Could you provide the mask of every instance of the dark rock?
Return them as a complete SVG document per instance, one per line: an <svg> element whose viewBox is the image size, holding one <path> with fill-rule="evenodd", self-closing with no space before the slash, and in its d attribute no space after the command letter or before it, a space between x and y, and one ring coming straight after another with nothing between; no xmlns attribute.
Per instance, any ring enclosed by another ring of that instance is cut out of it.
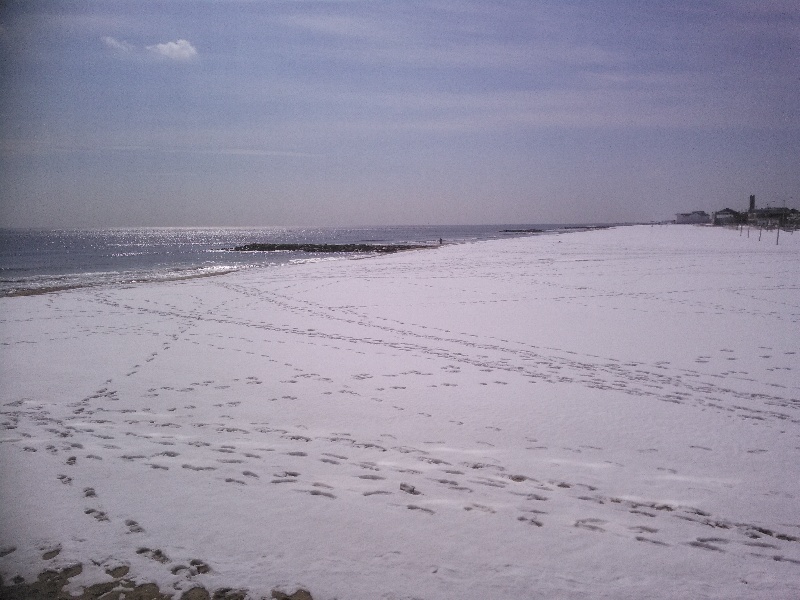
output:
<svg viewBox="0 0 800 600"><path fill-rule="evenodd" d="M163 594L160 591L157 585L152 583L147 583L135 587L124 592L124 600L172 600L172 596Z"/></svg>
<svg viewBox="0 0 800 600"><path fill-rule="evenodd" d="M406 250L426 248L431 246L419 245L398 245L358 244L306 244L286 243L282 244L264 243L253 243L225 249L231 251L256 251L260 252L283 251L294 251L312 253L349 253L364 252L391 253Z"/></svg>
<svg viewBox="0 0 800 600"><path fill-rule="evenodd" d="M288 595L278 590L272 590L272 600L313 600L312 596L308 591L301 588L292 594Z"/></svg>
<svg viewBox="0 0 800 600"><path fill-rule="evenodd" d="M68 579L77 575L82 571L82 565L74 565L60 571L48 570L40 573L36 582L26 584L23 577L16 576L12 579L13 585L0 585L0 599L5 600L67 600L72 598L63 588L68 583Z"/></svg>
<svg viewBox="0 0 800 600"><path fill-rule="evenodd" d="M180 600L210 600L210 596L208 592L205 588L201 587L196 587L187 591L181 596Z"/></svg>
<svg viewBox="0 0 800 600"><path fill-rule="evenodd" d="M105 570L107 574L115 579L118 579L128 574L129 570L128 566L121 565L117 567Z"/></svg>
<svg viewBox="0 0 800 600"><path fill-rule="evenodd" d="M105 600L112 598L114 596L109 594L113 590L119 585L115 580L114 582L98 583L84 588L84 593L80 596L81 600L96 600L102 597Z"/></svg>
<svg viewBox="0 0 800 600"><path fill-rule="evenodd" d="M215 591L213 595L213 600L245 600L247 595L246 591L242 590L236 590L229 588L222 588Z"/></svg>
<svg viewBox="0 0 800 600"><path fill-rule="evenodd" d="M55 557L60 553L61 549L62 548L56 548L54 549L46 552L42 554L42 559L45 560L49 560Z"/></svg>

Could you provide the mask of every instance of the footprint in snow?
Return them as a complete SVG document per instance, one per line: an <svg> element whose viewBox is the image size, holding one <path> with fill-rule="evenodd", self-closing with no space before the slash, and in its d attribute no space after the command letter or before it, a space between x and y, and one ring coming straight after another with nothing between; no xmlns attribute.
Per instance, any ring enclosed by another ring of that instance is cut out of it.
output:
<svg viewBox="0 0 800 600"><path fill-rule="evenodd" d="M716 552L725 553L725 550L706 542L698 540L694 540L696 541L688 542L686 545L693 547Z"/></svg>
<svg viewBox="0 0 800 600"><path fill-rule="evenodd" d="M216 470L216 467L208 466L196 466L189 464L184 464L183 463L182 468L195 471L205 471Z"/></svg>
<svg viewBox="0 0 800 600"><path fill-rule="evenodd" d="M411 504L412 505L407 505L408 510L412 510L424 512L428 514L436 514L434 513L436 512L431 509Z"/></svg>
<svg viewBox="0 0 800 600"><path fill-rule="evenodd" d="M581 528L586 529L591 531L602 532L606 531L601 525L605 524L608 522L602 519L590 518L582 519L576 521L573 526L577 528Z"/></svg>
<svg viewBox="0 0 800 600"><path fill-rule="evenodd" d="M157 562L164 563L170 562L170 559L159 549L154 549L143 547L136 550L136 553L142 555L146 556Z"/></svg>
<svg viewBox="0 0 800 600"><path fill-rule="evenodd" d="M491 508L484 505L478 504L473 503L473 504L464 507L464 511L469 511L476 510L487 513L495 514L497 512Z"/></svg>
<svg viewBox="0 0 800 600"><path fill-rule="evenodd" d="M335 495L329 492L324 491L317 489L312 490L296 490L296 491L309 494L309 495L328 498L331 499L336 499Z"/></svg>
<svg viewBox="0 0 800 600"><path fill-rule="evenodd" d="M90 515L94 517L97 521L102 522L106 522L110 520L106 513L93 508L88 508L84 510L84 514Z"/></svg>
<svg viewBox="0 0 800 600"><path fill-rule="evenodd" d="M670 545L662 541L642 536L635 536L634 540L649 543L655 545L667 547Z"/></svg>
<svg viewBox="0 0 800 600"><path fill-rule="evenodd" d="M125 520L125 524L128 528L128 533L143 533L144 529L134 520L130 519Z"/></svg>

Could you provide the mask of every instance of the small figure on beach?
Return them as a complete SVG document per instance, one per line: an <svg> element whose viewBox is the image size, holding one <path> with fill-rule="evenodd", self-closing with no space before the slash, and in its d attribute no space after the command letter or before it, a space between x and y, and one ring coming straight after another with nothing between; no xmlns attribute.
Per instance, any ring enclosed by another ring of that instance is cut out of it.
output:
<svg viewBox="0 0 800 600"><path fill-rule="evenodd" d="M442 245L443 243L443 239L441 238L439 238L439 245Z"/></svg>

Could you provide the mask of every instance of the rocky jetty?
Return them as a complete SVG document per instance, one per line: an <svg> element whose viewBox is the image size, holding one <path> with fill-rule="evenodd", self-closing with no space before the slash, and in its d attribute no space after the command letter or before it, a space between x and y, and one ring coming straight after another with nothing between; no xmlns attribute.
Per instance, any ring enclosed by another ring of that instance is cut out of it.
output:
<svg viewBox="0 0 800 600"><path fill-rule="evenodd" d="M257 252L290 251L313 253L392 253L400 251L419 249L431 247L426 245L409 245L393 244L389 245L379 244L329 244L297 243L252 243L225 249L230 251L245 252Z"/></svg>

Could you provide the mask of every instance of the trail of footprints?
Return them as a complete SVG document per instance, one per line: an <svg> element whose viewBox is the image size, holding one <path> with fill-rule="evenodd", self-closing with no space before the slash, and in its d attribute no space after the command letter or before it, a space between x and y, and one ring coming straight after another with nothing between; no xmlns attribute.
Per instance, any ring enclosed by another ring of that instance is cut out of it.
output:
<svg viewBox="0 0 800 600"><path fill-rule="evenodd" d="M638 502L605 495L595 487L578 482L543 480L526 474L510 473L502 465L491 462L445 460L430 449L393 445L393 436L385 433L385 442L357 440L347 432L336 432L324 437L310 437L298 432L262 423L251 425L253 429L216 427L218 441L231 434L233 443L212 443L196 439L184 441L133 433L139 449L143 440L154 445L153 452L142 454L125 453L120 446L111 446L117 459L157 470L183 469L200 477L214 477L220 484L267 486L330 501L347 496L350 502L384 498L390 507L433 519L442 510L459 510L466 514L515 520L521 525L535 528L569 526L588 535L609 533L656 547L680 545L700 551L746 555L800 566L800 532L779 531L752 524L733 522L693 507L651 502ZM83 460L103 460L95 454L72 454L82 446L66 441L72 435L66 427L61 445L47 444L46 453L62 459L65 472L57 476L61 484L72 486L76 478L72 474ZM84 514L102 524L118 520L103 510L94 487L81 488L87 503ZM564 511L552 516L547 503L552 500L570 515L580 515L582 503L591 507L590 516L575 518L572 523L564 521ZM144 533L144 529L135 519L123 519L128 534ZM169 562L159 551L141 547L137 552L160 562ZM630 525L632 514L643 524ZM330 445L338 446L343 450L332 453ZM684 537L690 531L697 533L693 539ZM331 470L346 469L345 475ZM31 452L32 445L21 448Z"/></svg>
<svg viewBox="0 0 800 600"><path fill-rule="evenodd" d="M597 356L580 356L573 352L552 348L543 348L502 339L486 338L482 341L472 334L458 333L381 318L374 319L350 307L327 307L275 292L218 282L218 284L241 297L250 298L254 304L266 302L291 313L355 326L369 336L353 337L340 334L328 334L316 328L304 329L225 317L224 310L195 310L188 313L168 304L127 309L183 320L206 320L253 330L288 334L305 344L329 346L341 351L355 343L356 347L377 345L398 351L449 359L452 363L523 375L533 383L539 381L580 383L591 389L614 390L628 394L681 404L687 403L735 414L745 419L800 421L797 415L786 410L800 408L798 402L780 394L782 385L768 384L775 392L769 394L738 390L733 385L736 378L752 381L744 372L728 371L719 374L672 368L668 361L654 364L626 363ZM373 332L401 335L403 342L390 342L374 336ZM475 354L476 351L489 351L505 358L493 361ZM727 360L736 358L730 349L722 348L719 353ZM228 336L230 340L243 341L258 347L251 338ZM442 344L459 346L464 352L444 350ZM237 352L255 355L256 351L231 348ZM702 355L696 362L709 362L710 356ZM193 324L188 321L181 331L183 335ZM225 351L225 345L210 345ZM216 335L221 341L226 336Z"/></svg>
<svg viewBox="0 0 800 600"><path fill-rule="evenodd" d="M176 563L161 550L134 544L136 554L162 564L170 565L170 572L174 575L179 575L184 579L189 580L198 575L211 572L212 568L205 561L195 558L185 561L189 564ZM94 487L84 487L81 493L87 504L95 504L85 508L84 514L98 522L113 526L121 520L110 515L100 507L100 499ZM135 519L127 518L122 520L127 534L142 534L146 531ZM130 566L124 565L113 565L109 564L106 573L115 579L119 579L127 574ZM61 552L62 548L58 545L51 548L40 548L44 552L41 556L42 560L47 561L55 559ZM10 546L0 547L0 558L16 552L16 547ZM77 456L71 456L64 462L66 466L73 467L78 464ZM72 485L73 478L63 475L57 477L63 484ZM12 579L11 583L17 584L25 582L23 578L17 576ZM66 446L65 450L74 450L74 444ZM114 562L125 558L115 557ZM178 453L166 453L174 457ZM59 454L56 449L50 454Z"/></svg>
<svg viewBox="0 0 800 600"><path fill-rule="evenodd" d="M193 407L190 394L199 389L216 390L223 401L212 405L222 410L235 409L239 401L226 401L235 385L260 386L264 382L255 375L223 382L204 380L180 387L149 388L143 398L169 397L176 420L171 421L142 404L122 403L110 380L84 399L70 405L72 417L55 419L44 405L19 400L3 406L4 430L31 427L32 432L21 431L23 451L66 457L58 482L72 487L81 461L116 459L160 473L178 469L198 477L213 477L220 485L269 487L333 502L347 496L349 501L380 502L423 518L436 518L437 511L454 510L483 518L513 519L523 527L537 528L567 526L588 535L615 534L655 547L679 544L701 551L719 553L733 552L800 566L800 531L777 531L756 525L732 522L691 507L632 501L605 495L594 487L575 482L541 480L524 474L508 473L503 466L489 462L450 462L428 450L397 445L389 433L384 439L362 441L342 432L323 437L311 437L266 423L241 423L221 412L216 423L185 422ZM291 312L305 312L393 333L402 333L415 343L385 344L396 350L448 359L442 375L454 378L467 365L488 373L513 373L547 380L581 380L590 387L618 389L685 403L699 390L706 398L726 390L686 379L693 373L658 374L639 364L596 364L536 348L514 349L508 340L479 343L431 332L422 335L401 323L376 324L355 311L312 306L236 286L237 293L278 303ZM180 339L197 344L188 315L183 315L177 332L124 374L132 378ZM103 510L93 487L82 487L86 517L110 526L119 520ZM357 373L351 378L362 385L374 381L376 393L403 391L405 386L388 384L369 373ZM312 343L366 342L309 331L288 330ZM555 499L577 516L585 504L590 515L569 521L548 511L548 502ZM68 442L76 431L94 437L100 446L78 457L83 445ZM754 418L798 419L774 411L735 407L739 413ZM306 377L333 384L330 379L293 368L294 373L279 382L286 387ZM160 550L140 547L136 553L160 562L171 562ZM44 429L54 441L44 446L23 439L34 437L37 429ZM458 342L467 353L445 352L429 343ZM142 534L145 530L136 520L122 519L128 535ZM762 400L784 409L798 407L784 398L762 396ZM489 351L523 361L516 365L504 359L492 361L475 351ZM168 432L188 426L198 431L183 442ZM173 318L179 309L165 305L144 311ZM191 575L203 572L207 565L199 563L175 567ZM267 401L297 401L291 393L268 396ZM224 337L210 343L205 335L206 345L225 350ZM431 380L431 386L456 387L457 382ZM488 376L483 385L506 385L505 381ZM732 411L731 407L700 400L700 404ZM211 311L192 313L191 319L210 318ZM697 534L693 539L682 537L687 525ZM400 374L432 377L430 372L412 371ZM344 386L335 386L338 393L358 394ZM127 422L131 430L120 435L119 426ZM644 524L628 525L632 514ZM153 452L141 453L146 444L153 444ZM432 412L417 412L420 417L432 418ZM712 358L705 355L696 360L701 364ZM668 370L668 362L651 368ZM82 426L71 425L70 419L81 420ZM345 477L330 470L346 469ZM275 359L263 353L262 357L275 364ZM663 391L669 387L677 388L671 395ZM186 404L174 399L183 393ZM342 450L330 452L331 444ZM119 414L131 417L120 422ZM476 444L493 445L481 439ZM225 418L238 425L222 423ZM771 349L763 348L766 359ZM230 437L231 443L218 443Z"/></svg>
<svg viewBox="0 0 800 600"><path fill-rule="evenodd" d="M765 418L800 422L797 416L769 408L761 409L734 404L724 404L719 398L724 397L748 403L758 400L782 409L799 407L791 398L769 394L755 394L734 389L729 381L721 385L712 380L730 376L752 381L745 372L727 371L720 374L702 373L694 370L674 369L666 360L649 366L643 363L626 363L597 356L579 356L574 352L552 348L542 348L501 339L486 338L482 343L474 335L430 328L381 318L374 320L368 315L346 307L335 309L274 292L222 284L232 291L266 301L290 312L349 323L370 330L403 335L404 343L380 342L384 346L424 355L429 354L461 364L521 374L535 381L577 382L594 389L611 389L638 396L648 397L675 403L693 403L697 405L740 414L744 418ZM487 350L508 358L493 361L471 354L476 350ZM304 331L292 330L293 334L315 338L328 336L317 330ZM354 341L374 345L375 338L350 338L333 336L341 342ZM456 344L468 352L448 352L433 344ZM736 360L732 350L723 347L719 352L727 360ZM700 363L707 362L708 356L699 358ZM509 358L519 361L516 365L508 362Z"/></svg>
<svg viewBox="0 0 800 600"><path fill-rule="evenodd" d="M43 450L49 455L63 457L64 472L56 476L62 485L74 485L73 471L82 460L116 459L156 470L183 469L198 476L213 477L223 484L280 486L295 492L333 502L343 495L386 498L390 506L433 518L438 511L460 509L467 513L515 519L521 524L537 528L568 525L550 517L547 502L555 497L559 505L569 500L574 508L583 502L613 514L578 518L571 524L575 529L594 534L613 532L653 546L683 545L699 550L722 553L736 552L798 565L798 535L750 524L730 522L694 508L665 504L636 502L605 496L594 487L575 482L545 481L522 474L508 473L502 465L478 461L453 463L426 449L395 445L394 436L386 433L380 441L359 441L344 431L317 438L266 423L251 423L242 428L216 423L193 424L214 433L209 438L219 442L229 435L234 443L213 443L194 438L184 442L158 431L166 424L158 423L136 420L139 430L126 432L121 440L86 427L52 419L41 406L32 405L27 411L16 410L14 423L19 423L26 415L62 442L48 443ZM698 535L693 539L678 540L660 537L664 526L658 527L665 516L725 535ZM82 402L76 413L83 417L91 402L118 403L117 392L105 386ZM95 449L79 459L83 444L68 441L77 432L98 437L103 451ZM623 511L653 524L615 527L613 513ZM113 519L97 504L87 505L84 514L100 523L108 523ZM129 534L142 533L145 529L134 519L123 520ZM330 471L334 468L347 468L354 485L341 486L347 479ZM88 501L98 498L93 487L84 487L83 494ZM227 389L210 380L191 385ZM258 385L261 380L248 376L241 385ZM21 449L26 452L40 451L35 444L24 444ZM498 506L497 491L512 497ZM139 452L125 452L128 437ZM237 401L214 404L221 408L238 406ZM152 452L141 453L144 442L153 446ZM24 403L18 401L7 404L19 410ZM342 448L341 452L329 452L331 444ZM163 390L181 394L184 388ZM325 480L338 483L340 490ZM711 449L697 445L699 451ZM22 432L23 439L33 434ZM16 428L7 421L6 428ZM488 425L487 430L500 431ZM765 452L757 448L752 453Z"/></svg>

